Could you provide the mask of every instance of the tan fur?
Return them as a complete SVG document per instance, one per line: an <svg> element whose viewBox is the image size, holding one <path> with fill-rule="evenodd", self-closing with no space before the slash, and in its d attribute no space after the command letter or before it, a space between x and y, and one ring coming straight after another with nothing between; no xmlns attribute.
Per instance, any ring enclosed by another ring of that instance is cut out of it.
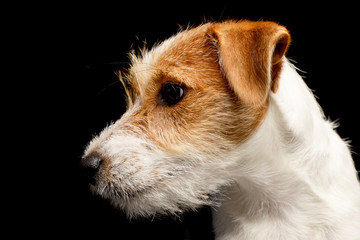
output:
<svg viewBox="0 0 360 240"><path fill-rule="evenodd" d="M194 144L199 144L199 148L204 147L203 143L215 143L221 140L228 147L243 142L256 128L263 118L267 108L267 98L270 87L275 92L277 87L277 76L280 69L282 57L286 50L290 39L286 29L274 23L266 22L229 21L222 23L208 23L196 28L184 31L169 41L169 45L159 53L155 50L148 52L142 50L142 55L156 55L151 59L151 63L147 63L143 56L137 57L132 53L133 66L127 75L127 82L131 82L132 88L129 92L129 105L132 106L136 95L140 95L142 103L141 109L131 121L131 123L142 127L147 135L161 146L165 148L174 150L177 144L190 141ZM179 84L186 87L186 94L183 100L175 106L170 107L158 105L157 99L161 86L168 82Z"/></svg>
<svg viewBox="0 0 360 240"><path fill-rule="evenodd" d="M277 78L281 67L282 57L286 51L290 40L290 36L285 28L278 25L272 22L257 22L242 21L238 22L226 22L221 24L217 24L214 28L214 36L219 46L219 53L222 66L224 71L234 90L245 103L250 104L262 104L266 98L270 87L275 93L278 86Z"/></svg>

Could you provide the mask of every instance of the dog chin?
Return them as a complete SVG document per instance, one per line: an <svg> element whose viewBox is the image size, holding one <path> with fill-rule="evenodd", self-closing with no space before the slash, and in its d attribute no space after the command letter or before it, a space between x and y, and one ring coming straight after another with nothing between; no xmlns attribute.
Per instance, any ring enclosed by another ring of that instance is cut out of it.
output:
<svg viewBox="0 0 360 240"><path fill-rule="evenodd" d="M100 183L98 186L90 185L90 188L93 194L99 195L103 198L108 200L112 205L125 213L130 219L139 217L152 218L159 215L166 215L179 216L183 213L189 211L193 211L205 205L208 206L218 206L220 201L219 193L221 189L214 189L201 193L195 193L190 189L180 191L174 187L166 186L153 186L143 187L140 189L134 189L130 191L125 191L107 186L102 188Z"/></svg>

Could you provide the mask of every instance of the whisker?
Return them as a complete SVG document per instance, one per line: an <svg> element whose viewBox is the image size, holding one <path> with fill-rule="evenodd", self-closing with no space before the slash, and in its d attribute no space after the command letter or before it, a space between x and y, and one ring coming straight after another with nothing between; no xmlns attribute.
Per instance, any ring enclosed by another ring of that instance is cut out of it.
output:
<svg viewBox="0 0 360 240"><path fill-rule="evenodd" d="M115 81L109 84L100 91L98 92L97 96L101 95L101 94L109 88L118 83L121 83L119 81Z"/></svg>

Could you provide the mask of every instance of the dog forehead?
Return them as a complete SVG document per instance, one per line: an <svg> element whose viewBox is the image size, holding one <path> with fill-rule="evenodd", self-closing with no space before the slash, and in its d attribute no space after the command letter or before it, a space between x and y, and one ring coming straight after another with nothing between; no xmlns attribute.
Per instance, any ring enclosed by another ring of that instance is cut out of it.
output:
<svg viewBox="0 0 360 240"><path fill-rule="evenodd" d="M150 50L143 50L141 57L132 56L132 66L130 70L131 74L139 87L148 85L153 81L160 78L159 76L165 76L171 80L176 80L190 86L203 85L205 81L215 77L220 74L217 56L217 50L211 43L208 35L209 29L212 25L211 23L207 23L195 28L182 31L157 45Z"/></svg>

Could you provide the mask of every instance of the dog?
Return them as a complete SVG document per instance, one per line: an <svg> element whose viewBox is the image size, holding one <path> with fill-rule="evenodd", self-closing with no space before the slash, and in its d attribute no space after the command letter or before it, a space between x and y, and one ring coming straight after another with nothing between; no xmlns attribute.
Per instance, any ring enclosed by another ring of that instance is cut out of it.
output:
<svg viewBox="0 0 360 240"><path fill-rule="evenodd" d="M120 74L120 79L126 89L127 111L120 119L108 126L89 143L80 162L89 179L91 190L124 211L130 217L153 217L159 214L179 215L185 211L194 210L206 204L212 207L214 231L218 240L253 239L360 239L360 186L348 144L338 136L335 130L336 125L326 119L314 96L285 55L291 40L289 30L274 22L238 20L228 20L223 22L211 22L183 30L149 50L143 48L140 53L130 52L131 66L127 72Z"/></svg>

